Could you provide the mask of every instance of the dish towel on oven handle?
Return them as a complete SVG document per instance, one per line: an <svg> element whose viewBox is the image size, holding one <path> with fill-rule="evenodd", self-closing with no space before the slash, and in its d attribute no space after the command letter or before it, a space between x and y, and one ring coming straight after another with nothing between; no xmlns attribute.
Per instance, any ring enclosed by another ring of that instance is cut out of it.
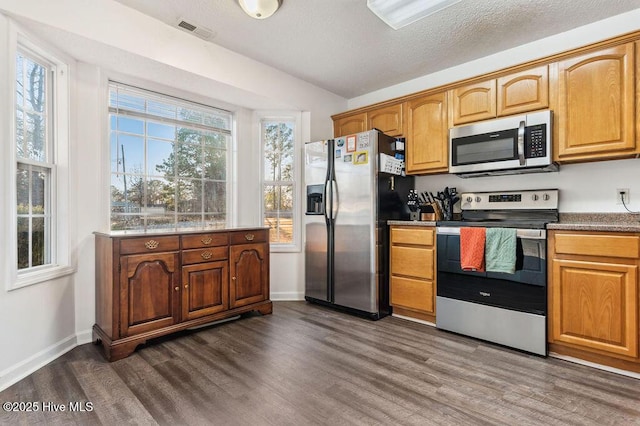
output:
<svg viewBox="0 0 640 426"><path fill-rule="evenodd" d="M460 258L461 268L465 271L472 271L483 272L485 269L485 228L481 227L460 227Z"/></svg>
<svg viewBox="0 0 640 426"><path fill-rule="evenodd" d="M485 267L487 272L498 272L511 274L515 273L516 261L516 242L517 240L516 229L510 228L488 228L486 231L485 254Z"/></svg>

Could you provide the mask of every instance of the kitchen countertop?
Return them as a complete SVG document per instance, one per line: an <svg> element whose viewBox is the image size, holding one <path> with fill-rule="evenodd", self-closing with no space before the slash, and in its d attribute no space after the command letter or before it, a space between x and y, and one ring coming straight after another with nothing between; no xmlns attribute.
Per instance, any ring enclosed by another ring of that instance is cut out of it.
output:
<svg viewBox="0 0 640 426"><path fill-rule="evenodd" d="M547 229L552 230L593 231L614 232L640 232L640 214L624 213L560 213L560 221L556 223L551 223L547 224ZM436 226L436 221L412 221L390 220L387 225L416 226L431 227Z"/></svg>
<svg viewBox="0 0 640 426"><path fill-rule="evenodd" d="M560 222L547 224L547 229L553 230L599 231L614 232L640 232L640 215L629 213L560 213Z"/></svg>

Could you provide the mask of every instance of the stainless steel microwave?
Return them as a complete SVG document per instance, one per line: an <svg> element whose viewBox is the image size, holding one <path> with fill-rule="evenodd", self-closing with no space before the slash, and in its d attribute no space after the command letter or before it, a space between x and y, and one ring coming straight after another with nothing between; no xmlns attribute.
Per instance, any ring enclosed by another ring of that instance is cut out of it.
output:
<svg viewBox="0 0 640 426"><path fill-rule="evenodd" d="M558 166L552 160L552 111L546 110L527 114L507 117L451 128L449 132L449 172L466 177L558 171Z"/></svg>

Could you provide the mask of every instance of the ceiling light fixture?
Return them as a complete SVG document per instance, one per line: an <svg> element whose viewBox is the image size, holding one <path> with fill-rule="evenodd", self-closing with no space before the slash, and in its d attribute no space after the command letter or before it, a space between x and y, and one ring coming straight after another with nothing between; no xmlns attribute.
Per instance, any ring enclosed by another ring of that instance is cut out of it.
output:
<svg viewBox="0 0 640 426"><path fill-rule="evenodd" d="M281 6L282 0L237 0L244 11L246 13L250 16L256 19L264 19L269 17L275 13L279 8Z"/></svg>
<svg viewBox="0 0 640 426"><path fill-rule="evenodd" d="M390 27L396 30L437 12L453 5L462 0L367 0L367 4L368 8Z"/></svg>

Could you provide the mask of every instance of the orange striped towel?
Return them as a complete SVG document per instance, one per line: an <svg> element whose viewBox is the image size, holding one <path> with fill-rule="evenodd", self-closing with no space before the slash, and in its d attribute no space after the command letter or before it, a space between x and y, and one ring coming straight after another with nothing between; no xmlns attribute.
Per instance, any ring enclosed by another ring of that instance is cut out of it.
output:
<svg viewBox="0 0 640 426"><path fill-rule="evenodd" d="M481 272L485 270L485 251L486 229L481 227L461 227L460 232L460 254L461 268L466 271L476 271Z"/></svg>

